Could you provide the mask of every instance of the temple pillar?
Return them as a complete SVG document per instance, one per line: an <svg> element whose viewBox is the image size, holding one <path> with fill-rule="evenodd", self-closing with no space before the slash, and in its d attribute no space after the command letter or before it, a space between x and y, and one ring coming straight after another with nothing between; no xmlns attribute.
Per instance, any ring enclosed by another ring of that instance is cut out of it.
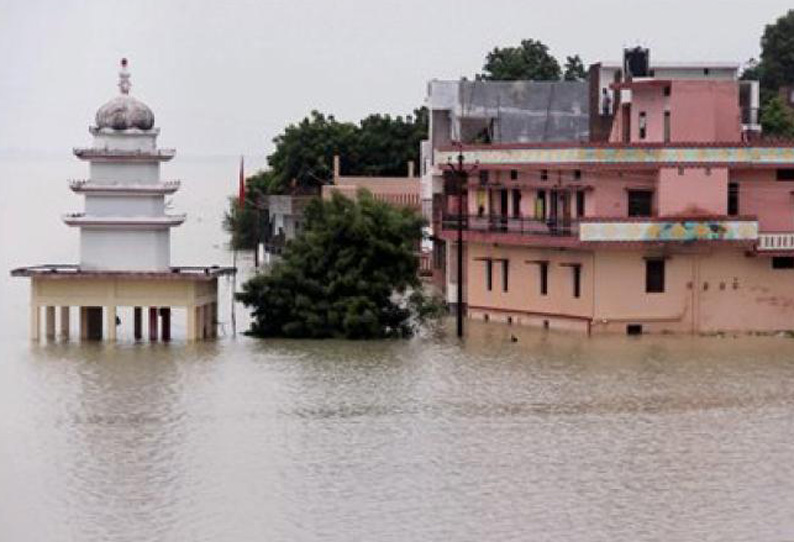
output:
<svg viewBox="0 0 794 542"><path fill-rule="evenodd" d="M192 305L188 305L186 308L187 323L186 324L186 337L188 341L192 341L196 339L196 307Z"/></svg>
<svg viewBox="0 0 794 542"><path fill-rule="evenodd" d="M40 337L40 308L36 303L31 303L30 312L30 339L33 341L39 341Z"/></svg>
<svg viewBox="0 0 794 542"><path fill-rule="evenodd" d="M211 320L212 324L211 331L211 338L217 338L218 334L218 305L217 301L210 304L211 310Z"/></svg>
<svg viewBox="0 0 794 542"><path fill-rule="evenodd" d="M208 339L212 337L213 322L212 313L212 305L208 303L204 305L203 312L204 310L204 331L203 338Z"/></svg>
<svg viewBox="0 0 794 542"><path fill-rule="evenodd" d="M162 321L162 340L166 342L171 341L171 311L170 307L164 307L160 309Z"/></svg>
<svg viewBox="0 0 794 542"><path fill-rule="evenodd" d="M134 340L142 340L142 307L134 307Z"/></svg>
<svg viewBox="0 0 794 542"><path fill-rule="evenodd" d="M60 334L62 339L68 340L70 333L70 306L60 306Z"/></svg>
<svg viewBox="0 0 794 542"><path fill-rule="evenodd" d="M88 312L87 307L81 306L79 308L80 340L87 340L89 335L88 330Z"/></svg>
<svg viewBox="0 0 794 542"><path fill-rule="evenodd" d="M49 340L53 340L55 337L55 323L56 313L55 306L46 306L45 311L45 328L46 338Z"/></svg>
<svg viewBox="0 0 794 542"><path fill-rule="evenodd" d="M158 322L157 307L149 307L149 340L152 342L156 342L158 338Z"/></svg>
<svg viewBox="0 0 794 542"><path fill-rule="evenodd" d="M196 329L195 336L196 334L196 339L200 340L204 339L204 332L206 323L204 315L205 313L203 304L196 307Z"/></svg>
<svg viewBox="0 0 794 542"><path fill-rule="evenodd" d="M106 319L107 335L108 340L115 341L117 336L117 321L116 323L117 315L117 310L116 306L108 306L104 308L106 312L105 315Z"/></svg>

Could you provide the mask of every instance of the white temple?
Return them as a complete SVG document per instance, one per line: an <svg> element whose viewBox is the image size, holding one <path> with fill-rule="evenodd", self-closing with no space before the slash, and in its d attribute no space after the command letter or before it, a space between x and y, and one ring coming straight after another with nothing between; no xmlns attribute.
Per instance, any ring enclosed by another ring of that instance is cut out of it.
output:
<svg viewBox="0 0 794 542"><path fill-rule="evenodd" d="M80 268L84 270L137 270L164 271L170 268L170 228L182 224L186 215L165 215L165 195L174 193L180 187L177 181L161 182L160 177L160 164L173 158L175 150L157 148L158 128L154 127L154 116L150 108L129 94L131 87L126 59L123 59L119 87L121 94L100 107L96 114L96 124L89 129L94 138L93 147L74 149L76 157L90 162L90 179L70 182L73 192L85 195L85 213L67 215L63 218L68 225L80 228Z"/></svg>
<svg viewBox="0 0 794 542"><path fill-rule="evenodd" d="M94 139L92 147L74 149L74 155L90 164L89 179L70 181L71 190L85 197L84 212L64 215L64 223L80 229L80 257L78 265L43 265L14 269L11 275L31 278L31 338L39 340L41 310L45 310L45 336L50 339L56 338L56 307L59 307L60 336L68 339L70 326L70 307L79 306L81 339L101 339L103 334L113 341L117 338L118 307L133 307L134 339L142 339L142 315L144 306L149 308L149 339L157 341L158 335L164 340L171 339L171 307L183 307L186 311L186 339L215 337L217 328L217 277L236 272L233 268L215 266L195 267L174 267L170 265L170 229L183 223L186 215L166 215L165 196L176 192L180 186L178 181L160 181L160 164L174 158L175 150L157 148L159 129L154 126L154 115L149 107L130 95L130 76L127 70L127 60L121 62L119 95L100 107L96 114L96 124L88 128Z"/></svg>

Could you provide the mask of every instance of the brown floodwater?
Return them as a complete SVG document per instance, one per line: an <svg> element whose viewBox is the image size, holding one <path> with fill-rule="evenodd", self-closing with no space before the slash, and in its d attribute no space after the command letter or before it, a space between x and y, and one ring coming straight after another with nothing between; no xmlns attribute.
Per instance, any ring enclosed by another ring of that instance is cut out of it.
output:
<svg viewBox="0 0 794 542"><path fill-rule="evenodd" d="M219 341L192 345L178 339L169 344L135 344L126 333L118 344L57 343L33 345L27 339L27 282L6 275L11 266L76 260L77 234L59 222L58 213L80 209L82 202L68 191L64 179L83 175L81 164L61 159L6 159L0 163L0 450L0 540L97 541L364 541L485 541L792 540L794 530L794 339L772 337L584 337L470 322L462 344L444 330L404 342L285 341L232 337L228 309L220 314L224 325ZM173 245L175 263L229 263L219 223L225 193L233 193L236 160L177 161L166 167L184 180L173 206L190 214L188 222L174 233ZM239 310L240 328L244 327L245 310ZM222 288L228 307L229 284Z"/></svg>

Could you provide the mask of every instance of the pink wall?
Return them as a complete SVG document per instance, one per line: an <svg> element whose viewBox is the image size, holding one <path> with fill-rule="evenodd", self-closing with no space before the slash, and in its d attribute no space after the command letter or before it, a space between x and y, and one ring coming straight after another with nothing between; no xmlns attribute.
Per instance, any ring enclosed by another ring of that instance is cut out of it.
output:
<svg viewBox="0 0 794 542"><path fill-rule="evenodd" d="M632 87L631 110L631 143L655 143L664 142L664 112L669 111L671 115L670 142L737 142L741 140L741 112L739 106L738 81L692 80L671 80L670 85L670 96L664 96L664 86L655 81L650 84L637 83ZM622 119L619 113L614 118L610 141L615 142L622 142ZM645 113L647 130L645 139L639 138L640 116L641 112Z"/></svg>
<svg viewBox="0 0 794 542"><path fill-rule="evenodd" d="M731 171L730 180L739 184L739 211L741 215L757 216L759 221L759 231L764 232L787 232L794 231L794 182L786 182L776 181L776 170L753 169L755 170L737 170Z"/></svg>
<svg viewBox="0 0 794 542"><path fill-rule="evenodd" d="M679 80L672 82L670 105L672 116L672 141L685 142L741 142L741 118L739 104L738 81L687 81Z"/></svg>
<svg viewBox="0 0 794 542"><path fill-rule="evenodd" d="M658 211L660 216L681 215L697 216L702 215L727 215L728 173L727 168L662 168L659 173L658 198Z"/></svg>

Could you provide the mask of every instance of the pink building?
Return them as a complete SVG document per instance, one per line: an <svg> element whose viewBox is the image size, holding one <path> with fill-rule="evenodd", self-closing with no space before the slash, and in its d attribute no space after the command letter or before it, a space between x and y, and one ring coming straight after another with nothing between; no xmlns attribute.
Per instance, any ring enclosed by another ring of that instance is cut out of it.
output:
<svg viewBox="0 0 794 542"><path fill-rule="evenodd" d="M437 174L462 151L466 164L478 164L478 171L468 179L462 195L464 240L464 300L470 318L590 332L666 332L773 331L794 329L794 142L767 142L749 137L740 102L741 82L734 79L631 78L608 85L617 98L610 106L611 125L608 141L559 143L446 146L435 149ZM446 242L447 293L456 291L456 234L459 198L454 177L445 179L439 237Z"/></svg>

